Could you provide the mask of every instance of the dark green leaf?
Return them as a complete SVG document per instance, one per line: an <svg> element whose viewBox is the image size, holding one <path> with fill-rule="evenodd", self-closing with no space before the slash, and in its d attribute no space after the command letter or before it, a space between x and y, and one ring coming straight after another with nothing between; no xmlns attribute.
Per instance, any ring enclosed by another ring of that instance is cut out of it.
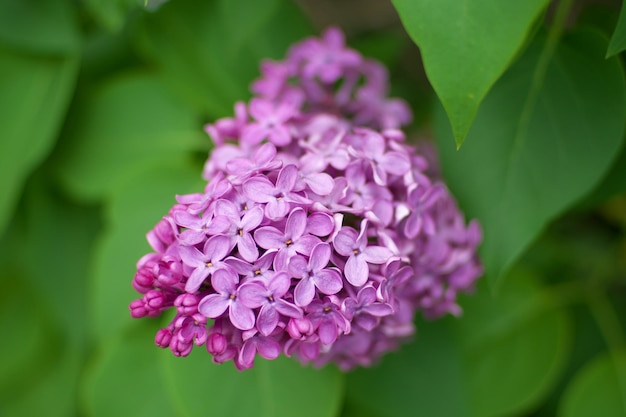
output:
<svg viewBox="0 0 626 417"><path fill-rule="evenodd" d="M167 416L178 416L172 403L171 394L162 374L159 364L163 356L169 353L156 347L153 342L156 329L152 324L141 326L135 326L123 337L111 339L104 347L97 360L92 366L83 383L83 401L90 416L97 417L125 416L142 417Z"/></svg>
<svg viewBox="0 0 626 417"><path fill-rule="evenodd" d="M377 368L358 370L348 376L348 398L350 402L370 411L372 415L384 417L423 416L454 417L481 417L519 414L541 401L555 384L562 369L569 341L568 317L562 312L551 309L552 299L524 273L517 273L502 289L495 300L485 288L467 301L464 316L458 319L449 318L435 322L419 321L417 339L396 354L389 354Z"/></svg>
<svg viewBox="0 0 626 417"><path fill-rule="evenodd" d="M618 22L609 44L606 55L607 58L616 54L626 49L626 3L623 3L622 6Z"/></svg>
<svg viewBox="0 0 626 417"><path fill-rule="evenodd" d="M210 141L204 133L195 113L170 95L157 77L140 72L122 76L106 83L91 97L86 98L82 108L72 115L72 123L58 165L59 172L63 181L76 195L91 200L99 199L109 194L134 173L156 166L167 160L188 154L190 150L208 148Z"/></svg>
<svg viewBox="0 0 626 417"><path fill-rule="evenodd" d="M408 33L420 48L426 72L448 115L457 145L461 145L465 139L481 102L494 83L505 71L531 31L535 21L548 4L549 0L531 0L511 2L495 2L488 0L463 1L453 0L432 1L428 0L393 0L394 4Z"/></svg>
<svg viewBox="0 0 626 417"><path fill-rule="evenodd" d="M477 137L473 145L456 152L451 143L452 134L442 111L437 114L436 128L444 173L451 188L468 214L477 217L484 227L485 237L482 252L488 276L494 285L547 223L593 189L611 165L621 146L626 115L626 93L621 67L617 59L605 60L603 56L606 40L595 32L587 31L573 34L563 39L548 63L543 74L535 73L544 42L539 40L493 89L481 107L469 137Z"/></svg>
<svg viewBox="0 0 626 417"><path fill-rule="evenodd" d="M93 329L97 337L103 340L133 323L128 307L132 300L141 297L132 289L132 280L136 271L135 266L140 257L151 251L145 237L146 233L164 216L175 203L175 195L202 191L203 183L200 179L200 168L193 165L184 159L179 158L125 178L125 183L116 189L108 205L106 214L107 228L100 240L93 266L93 276L94 280L90 297L92 309Z"/></svg>
<svg viewBox="0 0 626 417"><path fill-rule="evenodd" d="M211 415L226 417L253 416L258 417L331 417L338 414L343 396L343 375L336 368L328 367L318 370L303 366L294 359L282 357L274 361L256 360L254 368L243 372L237 371L232 363L218 365L211 362L210 355L203 349L196 348L188 358L180 358L170 355L164 363L170 388L175 394L178 406L183 416L190 417L206 414L206 410L210 410Z"/></svg>
<svg viewBox="0 0 626 417"><path fill-rule="evenodd" d="M564 395L561 403L560 416L565 417L585 417L589 416L622 417L626 415L626 350L616 352L613 356L605 354L599 356L585 366L574 378L570 383Z"/></svg>
<svg viewBox="0 0 626 417"><path fill-rule="evenodd" d="M0 124L1 130L0 151L0 188L2 195L0 202L0 234L3 231L20 194L21 188L27 176L41 161L51 149L65 115L67 106L73 92L79 61L74 57L45 57L30 55L21 55L0 47Z"/></svg>
<svg viewBox="0 0 626 417"><path fill-rule="evenodd" d="M2 0L0 4L0 43L21 50L51 54L62 54L76 52L80 46L80 35L74 20L74 12L70 0Z"/></svg>
<svg viewBox="0 0 626 417"><path fill-rule="evenodd" d="M141 49L162 68L169 83L181 96L211 117L230 115L235 101L247 99L249 82L260 73L258 69L261 59L282 57L289 44L307 34L307 25L296 7L289 2L282 0L259 2L251 0L237 1L224 0L215 2L200 2L188 0L169 1L153 15L146 15L140 41Z"/></svg>

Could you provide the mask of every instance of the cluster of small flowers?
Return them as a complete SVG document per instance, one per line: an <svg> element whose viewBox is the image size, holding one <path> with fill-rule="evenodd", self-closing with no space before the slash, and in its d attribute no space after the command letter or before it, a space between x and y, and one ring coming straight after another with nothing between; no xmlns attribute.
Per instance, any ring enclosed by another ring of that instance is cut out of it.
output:
<svg viewBox="0 0 626 417"><path fill-rule="evenodd" d="M482 236L477 222L465 223L445 185L430 173L429 161L405 143L400 126L410 121L411 113L401 100L387 99L387 70L344 46L343 35L336 29L328 29L321 39L308 39L292 47L285 61L263 63L261 79L252 84L255 97L247 104L237 103L234 118L221 119L206 128L216 145L204 168L204 177L209 181L203 193L178 196L177 203L147 236L154 251L141 259L132 285L143 297L130 303L132 317L156 316L171 308L177 312L171 323L156 334L156 344L181 356L188 355L194 345L204 345L216 363L233 360L238 369L252 368L256 355L272 360L282 353L320 365L332 360L343 369L369 364L414 333L414 313L419 310L428 318L460 313L456 293L470 291L482 271L475 252Z"/></svg>

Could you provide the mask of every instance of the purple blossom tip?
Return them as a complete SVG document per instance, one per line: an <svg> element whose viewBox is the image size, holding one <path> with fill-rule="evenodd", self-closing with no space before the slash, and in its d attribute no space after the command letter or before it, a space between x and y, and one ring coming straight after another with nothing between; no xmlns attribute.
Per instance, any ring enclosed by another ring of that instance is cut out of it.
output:
<svg viewBox="0 0 626 417"><path fill-rule="evenodd" d="M236 103L234 117L220 119L204 128L216 145L205 165L203 176L208 180L204 192L177 196L177 203L146 237L154 251L140 258L132 285L141 296L129 305L132 318L159 316L165 310L174 309L176 314L168 326L157 333L155 343L179 356L187 356L195 346L203 345L216 363L232 361L239 370L251 368L257 355L270 360L282 354L320 365L333 361L342 369L369 365L387 351L394 349L414 333L413 317L417 311L429 318L461 314L456 294L471 291L482 270L475 251L483 236L476 220L467 224L437 172L436 161L427 147L423 155L407 143L401 128L412 116L404 101L387 98L388 84L386 68L346 47L342 32L332 27L320 39L309 38L291 47L284 61L265 61L261 67L261 78L253 83L250 103Z"/></svg>

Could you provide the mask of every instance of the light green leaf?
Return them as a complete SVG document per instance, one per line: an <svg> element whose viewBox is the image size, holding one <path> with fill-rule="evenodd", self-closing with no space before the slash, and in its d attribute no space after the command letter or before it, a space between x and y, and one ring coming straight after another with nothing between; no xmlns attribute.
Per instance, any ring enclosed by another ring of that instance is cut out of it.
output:
<svg viewBox="0 0 626 417"><path fill-rule="evenodd" d="M83 385L83 403L90 417L126 416L141 417L168 416L177 416L171 398L169 388L163 378L159 364L160 358L169 353L154 346L155 323L145 324L133 327L122 337L110 339L102 349L99 356L86 375Z"/></svg>
<svg viewBox="0 0 626 417"><path fill-rule="evenodd" d="M499 2L488 0L394 0L393 2L408 33L420 49L427 75L448 114L457 146L461 145L467 136L481 101L495 82L504 72L523 45L535 22L550 0L534 0Z"/></svg>
<svg viewBox="0 0 626 417"><path fill-rule="evenodd" d="M0 124L1 130L0 151L0 189L2 193L0 200L0 234L2 233L11 215L26 177L46 156L52 147L65 116L66 110L73 91L78 68L78 61L76 57L48 57L20 54L0 47Z"/></svg>
<svg viewBox="0 0 626 417"><path fill-rule="evenodd" d="M212 117L230 115L235 101L249 98L248 88L251 80L259 74L258 68L262 59L282 57L290 43L306 35L308 26L299 11L291 2L280 0L261 2L251 0L239 1L228 0L199 2L188 0L175 0L163 5L156 13L145 16L140 34L140 46L145 55L156 62L163 71L170 86L195 107Z"/></svg>
<svg viewBox="0 0 626 417"><path fill-rule="evenodd" d="M607 58L612 56L626 49L626 3L622 3L622 6L618 22L609 44L606 55Z"/></svg>
<svg viewBox="0 0 626 417"><path fill-rule="evenodd" d="M458 319L448 318L435 322L418 321L417 339L397 353L388 354L377 368L358 370L348 376L348 399L350 403L369 411L372 415L383 417L426 416L451 417L482 417L520 414L542 401L556 383L565 363L569 340L569 321L565 313L551 308L552 300L526 273L517 273L502 289L496 299L492 298L491 293L484 288L466 300L464 316ZM506 384L502 379L506 374Z"/></svg>
<svg viewBox="0 0 626 417"><path fill-rule="evenodd" d="M563 417L585 417L589 416L622 417L626 415L626 351L621 350L612 355L604 354L597 357L580 370L568 386L562 398L559 415Z"/></svg>
<svg viewBox="0 0 626 417"><path fill-rule="evenodd" d="M110 194L130 175L158 165L167 160L188 154L191 150L208 149L210 141L202 129L196 113L171 96L156 76L143 73L131 73L114 79L106 83L91 96L86 98L77 112L71 116L71 122L57 166L62 180L74 194L89 200L96 200Z"/></svg>
<svg viewBox="0 0 626 417"><path fill-rule="evenodd" d="M145 0L83 0L83 2L92 15L96 18L101 25L111 31L117 31L121 29L130 11L139 6L144 4Z"/></svg>
<svg viewBox="0 0 626 417"><path fill-rule="evenodd" d="M621 146L626 115L626 91L621 67L617 59L605 60L603 56L607 41L597 32L583 31L564 38L548 62L544 73L537 73L539 57L545 42L538 40L520 60L494 87L481 107L470 136L476 138L475 143L457 152L451 142L452 134L442 110L436 114L436 131L444 174L450 187L469 216L478 218L484 229L485 237L482 249L484 263L491 283L495 284L549 221L553 219L594 188L611 165Z"/></svg>
<svg viewBox="0 0 626 417"><path fill-rule="evenodd" d="M282 357L271 362L256 358L254 368L241 372L237 371L232 363L216 364L212 362L209 354L203 349L196 348L188 358L179 358L169 355L164 362L169 388L174 394L182 416L191 417L205 414L210 409L212 415L224 417L252 416L259 417L330 417L338 415L343 397L343 374L333 367L329 366L319 370L303 366L294 359Z"/></svg>
<svg viewBox="0 0 626 417"><path fill-rule="evenodd" d="M132 287L132 280L136 271L135 266L140 257L151 251L145 237L146 233L163 217L176 202L175 195L202 191L204 183L200 178L200 167L196 167L184 158L178 158L146 170L133 176L127 176L123 185L115 189L106 209L106 230L101 236L94 261L92 274L93 278L89 299L92 307L93 330L98 340L104 340L135 322L130 316L128 306L133 299L140 298L141 294L136 293Z"/></svg>
<svg viewBox="0 0 626 417"><path fill-rule="evenodd" d="M80 34L75 23L74 9L70 0L2 0L0 4L0 44L24 51L51 54L64 54L77 52L80 46Z"/></svg>

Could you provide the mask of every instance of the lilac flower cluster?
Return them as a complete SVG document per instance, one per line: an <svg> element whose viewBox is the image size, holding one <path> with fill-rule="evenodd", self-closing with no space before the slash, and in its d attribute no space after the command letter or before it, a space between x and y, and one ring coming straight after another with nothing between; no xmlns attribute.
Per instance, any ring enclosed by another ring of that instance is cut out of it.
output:
<svg viewBox="0 0 626 417"><path fill-rule="evenodd" d="M132 317L157 316L166 310L176 310L171 323L156 334L156 345L170 348L176 356L188 355L194 345L206 347L216 363L233 360L238 369L252 368L256 354L271 360L283 353L317 365L332 361L344 369L370 364L385 352L395 348L414 332L413 317L418 310L430 318L461 313L456 301L457 293L470 291L482 271L475 252L482 236L477 222L466 224L447 188L431 172L430 162L409 145L399 127L411 120L411 113L401 100L387 98L387 73L382 66L345 47L342 33L330 28L321 39L308 39L292 47L284 61L263 63L262 77L251 86L256 96L247 104L237 103L234 118L221 119L206 128L216 145L206 164L203 175L209 181L203 193L178 196L175 205L147 236L154 251L141 259L132 285L143 297L130 303Z"/></svg>

